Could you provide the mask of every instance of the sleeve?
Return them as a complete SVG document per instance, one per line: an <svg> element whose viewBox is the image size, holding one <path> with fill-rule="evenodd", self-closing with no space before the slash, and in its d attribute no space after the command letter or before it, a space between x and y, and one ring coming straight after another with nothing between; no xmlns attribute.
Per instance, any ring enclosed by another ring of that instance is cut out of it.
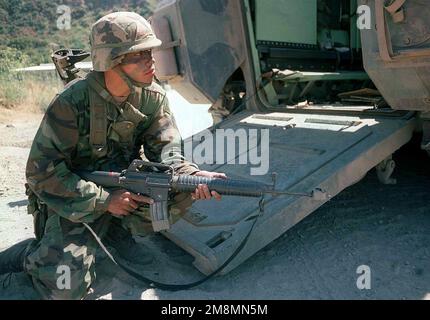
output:
<svg viewBox="0 0 430 320"><path fill-rule="evenodd" d="M92 222L106 212L109 192L91 182L86 181L70 171L72 155L75 151L79 136L76 113L70 103L58 95L51 103L43 119L33 142L26 167L26 176L28 184L34 193L53 210L63 217L74 222Z"/></svg>
<svg viewBox="0 0 430 320"><path fill-rule="evenodd" d="M142 137L145 155L150 161L170 165L174 167L176 174L182 174L191 175L199 171L199 169L197 165L186 160L182 151L182 139L173 115L170 110L168 99L164 95L160 102L160 106L157 111L149 128L144 133Z"/></svg>

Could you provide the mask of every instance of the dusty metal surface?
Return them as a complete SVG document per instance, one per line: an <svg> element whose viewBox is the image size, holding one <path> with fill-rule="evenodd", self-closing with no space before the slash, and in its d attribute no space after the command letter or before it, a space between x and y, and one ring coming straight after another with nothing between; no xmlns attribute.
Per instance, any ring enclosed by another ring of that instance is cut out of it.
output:
<svg viewBox="0 0 430 320"><path fill-rule="evenodd" d="M308 193L317 188L324 190L332 197L347 187L359 181L369 170L377 165L410 140L415 124L415 119L399 118L383 118L348 116L273 113L268 115L246 115L233 123L229 122L226 126L233 129L270 128L270 167L267 175L250 177L250 166L237 164L215 165L207 165L205 169L226 172L231 178L251 178L262 182L271 183L270 172L278 172L277 190ZM227 197L220 202L197 202L185 217L164 235L195 257L194 265L206 275L216 269L226 261L239 245L248 232L258 211L258 199ZM325 200L294 196L272 198L267 196L264 215L260 217L250 238L244 249L222 273L227 273L262 248L277 238L327 201ZM235 155L239 155L238 144Z"/></svg>

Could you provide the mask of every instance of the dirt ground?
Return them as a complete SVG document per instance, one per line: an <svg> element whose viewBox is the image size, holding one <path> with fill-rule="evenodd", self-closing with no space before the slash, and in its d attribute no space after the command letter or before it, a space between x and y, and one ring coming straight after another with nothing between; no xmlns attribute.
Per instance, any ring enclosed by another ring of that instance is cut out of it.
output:
<svg viewBox="0 0 430 320"><path fill-rule="evenodd" d="M430 160L411 143L395 154L397 166L394 176L398 181L397 185L381 185L377 179L375 171L371 171L363 180L346 190L230 273L213 279L191 290L172 292L151 288L122 272L107 259L102 258L97 269L98 276L90 299L430 299ZM32 218L26 212L26 198L24 192L24 170L31 142L42 116L34 114L0 118L0 250L33 235ZM188 279L188 274L199 275L194 269L181 263L193 261L188 255L160 235L138 240L153 248L159 261L150 272L165 275L166 279ZM357 268L362 265L369 265L371 273L371 290L361 290L357 289ZM25 297L23 288L11 288L0 293L0 299Z"/></svg>

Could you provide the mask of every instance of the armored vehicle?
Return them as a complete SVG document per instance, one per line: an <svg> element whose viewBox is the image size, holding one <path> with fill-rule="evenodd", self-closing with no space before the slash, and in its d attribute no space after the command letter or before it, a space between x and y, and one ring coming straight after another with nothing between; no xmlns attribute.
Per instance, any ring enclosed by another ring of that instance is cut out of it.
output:
<svg viewBox="0 0 430 320"><path fill-rule="evenodd" d="M374 167L382 183L395 183L391 176L395 166L391 155L410 140L415 131L423 131L422 149L430 150L430 7L422 1L410 0L175 0L159 8L152 17L152 25L164 45L156 54L158 78L167 82L192 103L211 103L216 124L209 130L228 129L239 130L269 129L269 169L266 175L255 175L253 179L266 183L271 180L271 172L277 172L276 189L292 192L291 196L266 198L263 215L258 208L258 199L225 198L220 202L197 202L184 218L163 234L193 256L195 267L207 275L223 264L232 255L254 225L253 231L243 249L222 272L230 271L349 186L357 182ZM249 179L249 164L237 162L239 155L261 148L262 136L253 141L238 143L233 157L202 166L206 170L225 172L231 177Z"/></svg>

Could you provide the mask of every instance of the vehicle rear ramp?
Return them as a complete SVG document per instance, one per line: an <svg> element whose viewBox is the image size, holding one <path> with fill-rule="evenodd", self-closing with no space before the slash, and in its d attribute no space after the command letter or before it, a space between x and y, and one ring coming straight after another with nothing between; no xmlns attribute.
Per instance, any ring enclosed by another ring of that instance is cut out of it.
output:
<svg viewBox="0 0 430 320"><path fill-rule="evenodd" d="M251 179L271 184L273 171L277 173L276 190L305 194L310 194L315 190L321 190L327 197L311 197L303 195L273 196L265 196L264 212L259 218L245 246L235 258L220 272L224 274L229 272L289 229L347 187L357 182L365 176L368 171L389 157L394 152L411 139L416 123L413 114L402 112L390 112L379 115L364 112L336 114L328 113L298 113L293 111L284 113L257 114L243 113L221 124L218 129L268 129L270 134L269 167L267 174L259 176L250 176L250 170L254 165L238 164L217 164L201 166L204 170L224 172L231 178L242 179ZM221 266L234 253L248 233L259 211L259 198L230 197L225 196L221 201L197 201L184 217L163 234L194 257L194 266L204 274L209 274ZM237 143L235 157L245 149ZM249 142L248 146L257 145L257 149L261 147L261 138L256 144Z"/></svg>

